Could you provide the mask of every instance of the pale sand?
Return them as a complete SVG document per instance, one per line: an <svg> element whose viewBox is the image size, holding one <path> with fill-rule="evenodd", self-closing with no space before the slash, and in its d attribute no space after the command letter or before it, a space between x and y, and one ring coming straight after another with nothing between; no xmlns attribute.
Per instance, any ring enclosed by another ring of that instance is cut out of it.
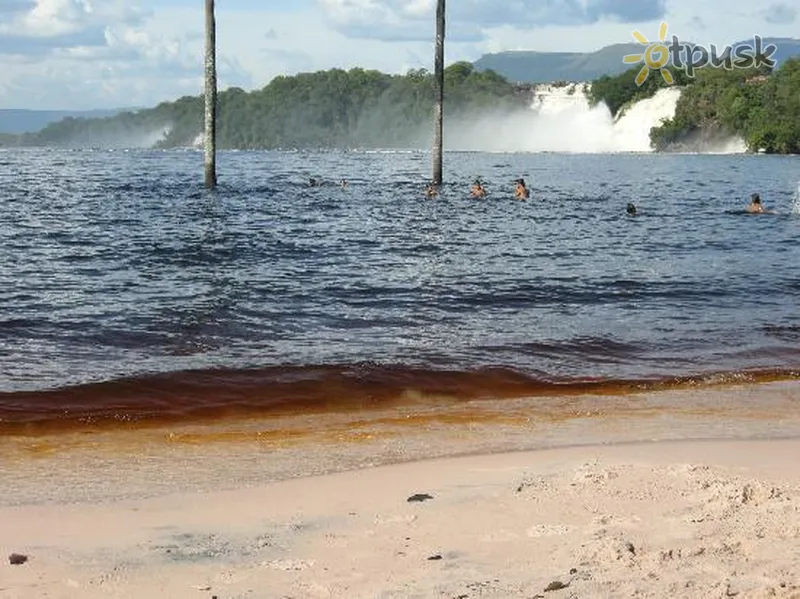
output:
<svg viewBox="0 0 800 599"><path fill-rule="evenodd" d="M273 483L254 488L208 493L187 493L105 504L19 506L0 509L2 551L30 554L28 564L1 566L0 597L17 597L243 597L632 597L800 597L800 440L767 441L672 442L547 450L427 461ZM429 493L434 499L410 503L406 499L414 493ZM569 586L563 590L543 592L554 580Z"/></svg>
<svg viewBox="0 0 800 599"><path fill-rule="evenodd" d="M278 451L241 465L240 443L222 446L214 459L204 456L206 485L195 491L178 482L194 479L201 466L180 456L192 455L193 448L135 450L126 445L92 465L81 452L53 451L44 458L15 456L0 473L0 598L119 598L455 597L800 597L800 439L669 441L569 447L419 461L273 482L239 476L268 462ZM766 400L774 390L783 400L781 414L741 413L721 428L754 426L759 432L800 432L797 427L797 385L762 389ZM145 462L157 454L169 456L154 469L143 467L157 493L141 493L141 479L124 482L135 455ZM99 499L65 500L60 486L80 484L81 475ZM457 438L468 429L451 428L450 451L456 453L487 446ZM6 557L13 551L31 556L27 564L11 566ZM478 433L491 440L499 425L483 422ZM417 493L431 494L432 500L409 503L406 498ZM625 437L619 424L608 431L611 437ZM364 445L356 444L349 451L363 457ZM544 591L555 581L567 588ZM217 480L223 490L209 491ZM57 463L64 476L53 475ZM744 403L751 406L752 388Z"/></svg>

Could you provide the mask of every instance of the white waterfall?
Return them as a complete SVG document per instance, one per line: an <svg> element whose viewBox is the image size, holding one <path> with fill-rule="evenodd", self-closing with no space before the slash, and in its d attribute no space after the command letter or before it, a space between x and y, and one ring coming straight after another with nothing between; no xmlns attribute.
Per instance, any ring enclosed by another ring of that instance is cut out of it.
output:
<svg viewBox="0 0 800 599"><path fill-rule="evenodd" d="M541 85L536 87L530 110L511 114L491 115L460 124L448 132L448 146L453 149L495 151L597 153L630 152L652 152L649 135L653 127L674 116L681 90L677 88L663 88L652 97L632 104L616 120L604 103L592 107L584 91L588 84L573 83L566 85ZM745 151L744 143L739 140L725 140L712 150L722 153L735 153Z"/></svg>

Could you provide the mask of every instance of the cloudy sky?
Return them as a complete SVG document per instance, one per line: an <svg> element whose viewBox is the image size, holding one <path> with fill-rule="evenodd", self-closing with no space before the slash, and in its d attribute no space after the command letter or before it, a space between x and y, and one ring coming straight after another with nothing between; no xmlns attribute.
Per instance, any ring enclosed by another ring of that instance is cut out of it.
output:
<svg viewBox="0 0 800 599"><path fill-rule="evenodd" d="M149 106L202 90L204 0L0 0L0 108L74 109ZM235 85L248 89L264 87L275 75L330 68L360 66L394 73L422 67L432 69L435 0L216 0L220 89ZM476 59L484 53L506 50L591 51L612 43L632 41L631 31L635 28L654 38L661 20L667 20L671 34L700 43L722 45L754 35L788 37L799 35L800 0L558 0L448 0L447 62Z"/></svg>

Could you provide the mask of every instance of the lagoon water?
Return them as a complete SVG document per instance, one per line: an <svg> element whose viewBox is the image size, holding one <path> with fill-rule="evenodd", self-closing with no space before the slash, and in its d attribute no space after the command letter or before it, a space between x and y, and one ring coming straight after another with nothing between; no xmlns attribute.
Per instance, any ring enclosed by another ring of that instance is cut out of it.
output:
<svg viewBox="0 0 800 599"><path fill-rule="evenodd" d="M773 375L793 377L800 358L800 216L792 213L800 172L798 158L743 155L561 154L447 153L443 197L428 201L421 195L431 164L426 152L221 152L218 161L220 187L213 193L202 188L202 154L194 151L127 151L8 150L0 154L0 420L8 426L60 419L185 417L224 408L253 410L354 401L363 405L389 401L409 391L454 397L532 395L595 385L659 385L694 377L728 380ZM755 190L777 214L749 215L742 210ZM528 202L512 200L514 178L525 177L533 191ZM468 198L469 183L482 176L490 192L486 201ZM345 190L333 185L308 188L308 177L351 182ZM625 214L628 201L639 207L635 218Z"/></svg>

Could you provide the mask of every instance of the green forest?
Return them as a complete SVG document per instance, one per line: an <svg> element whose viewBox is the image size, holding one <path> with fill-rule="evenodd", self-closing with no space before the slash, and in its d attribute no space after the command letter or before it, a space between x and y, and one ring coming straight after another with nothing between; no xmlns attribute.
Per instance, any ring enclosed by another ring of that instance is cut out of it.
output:
<svg viewBox="0 0 800 599"><path fill-rule="evenodd" d="M650 135L653 148L658 151L682 150L687 142L718 139L735 136L742 138L750 151L785 154L800 153L800 59L789 59L773 72L768 69L736 69L706 68L698 70L694 78L687 77L683 71L672 71L677 83L684 89L677 103L675 116L652 129ZM651 96L667 85L660 76L650 76L641 88L636 86L634 79L639 66L621 75L613 77L603 77L594 82L588 93L592 103L605 102L616 117L636 101Z"/></svg>
<svg viewBox="0 0 800 599"><path fill-rule="evenodd" d="M651 131L651 141L655 150L666 150L686 139L734 134L742 138L750 151L762 151L767 153L790 154L800 153L800 59L790 59L771 74L740 70L705 69L699 73L692 85L686 88L678 102L675 117Z"/></svg>
<svg viewBox="0 0 800 599"><path fill-rule="evenodd" d="M223 149L290 149L428 147L431 139L434 101L434 76L425 70L413 70L404 75L392 75L356 68L346 71L339 69L277 77L262 89L249 92L234 87L218 94L218 148ZM653 148L659 151L681 150L694 140L739 136L751 151L800 154L800 59L789 59L773 72L768 70L704 68L692 78L674 69L675 84L683 88L675 116L650 131ZM37 133L0 136L0 146L122 147L184 147L193 145L203 128L203 97L185 97L148 109L102 118L69 118L49 125ZM480 71L470 63L458 62L445 69L445 127L457 127L459 122L489 114L496 116L530 108L530 87L516 85L490 70ZM668 86L656 72L640 87L634 83L638 66L620 75L600 77L585 88L591 104L604 102L618 118L628 107Z"/></svg>
<svg viewBox="0 0 800 599"><path fill-rule="evenodd" d="M348 71L339 69L277 77L262 89L250 92L234 87L218 94L217 142L220 149L427 147L432 133L435 85L433 75L425 70L413 70L404 75L388 75L377 71L355 68ZM154 108L97 119L68 118L49 125L35 134L0 137L0 142L9 145L86 146L130 145L147 131L153 139L148 145L164 148L191 146L203 129L203 97L198 95L160 104ZM505 79L491 71L478 71L470 63L458 62L445 69L446 115L452 122L460 116L479 114L483 111L511 111L527 105L528 99Z"/></svg>

